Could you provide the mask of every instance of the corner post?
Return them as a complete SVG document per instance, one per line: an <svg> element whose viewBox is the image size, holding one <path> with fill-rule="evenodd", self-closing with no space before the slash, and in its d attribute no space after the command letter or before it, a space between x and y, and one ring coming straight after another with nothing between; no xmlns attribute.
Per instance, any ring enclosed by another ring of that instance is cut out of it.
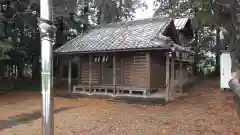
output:
<svg viewBox="0 0 240 135"><path fill-rule="evenodd" d="M174 98L175 94L174 82L175 78L174 79L175 75L175 59L172 53L171 60L171 75L170 79L171 78L170 84L171 98L172 101L172 98Z"/></svg>
<svg viewBox="0 0 240 135"><path fill-rule="evenodd" d="M116 95L116 56L114 53L113 58L113 87L114 85L113 95Z"/></svg>
<svg viewBox="0 0 240 135"><path fill-rule="evenodd" d="M70 94L71 93L72 81L72 57L70 57L68 61L68 93Z"/></svg>
<svg viewBox="0 0 240 135"><path fill-rule="evenodd" d="M146 60L147 74L147 90L144 94L144 96L147 96L147 93L149 93L151 88L151 56L150 52L147 52L146 55Z"/></svg>
<svg viewBox="0 0 240 135"><path fill-rule="evenodd" d="M165 53L166 57L166 64L165 62L166 68L166 92L165 101L168 102L169 100L169 92L170 78L170 53Z"/></svg>
<svg viewBox="0 0 240 135"><path fill-rule="evenodd" d="M63 76L63 63L61 57L59 59L59 65L60 65L59 70L60 74L59 72L59 80L61 83Z"/></svg>
<svg viewBox="0 0 240 135"><path fill-rule="evenodd" d="M55 85L56 87L57 83L58 85L61 80L61 65L60 58L58 55L56 61L57 61L57 65L55 66L57 66L56 71L56 77L55 81Z"/></svg>

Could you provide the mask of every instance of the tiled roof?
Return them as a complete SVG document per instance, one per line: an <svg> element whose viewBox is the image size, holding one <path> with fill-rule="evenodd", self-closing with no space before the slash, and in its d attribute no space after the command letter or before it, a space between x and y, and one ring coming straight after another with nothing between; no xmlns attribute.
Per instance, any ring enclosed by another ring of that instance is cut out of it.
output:
<svg viewBox="0 0 240 135"><path fill-rule="evenodd" d="M98 28L91 30L87 33L81 36L79 36L62 46L55 50L55 53L74 53L93 52L114 51L118 51L136 49L140 49L159 48L164 47L167 37L163 36L162 33L165 29L165 27L169 25L172 20L164 18L158 18L153 18L149 19L132 21L115 24L111 24ZM162 44L153 44L149 41L157 36L161 38Z"/></svg>

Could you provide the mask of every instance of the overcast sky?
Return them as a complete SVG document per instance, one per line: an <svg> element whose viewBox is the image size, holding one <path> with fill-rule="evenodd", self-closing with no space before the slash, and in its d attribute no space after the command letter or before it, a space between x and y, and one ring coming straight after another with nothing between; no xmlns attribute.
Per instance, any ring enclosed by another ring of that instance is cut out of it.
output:
<svg viewBox="0 0 240 135"><path fill-rule="evenodd" d="M143 11L142 9L137 9L136 12L136 19L140 19L151 18L152 17L154 12L154 8L153 4L154 0L142 0L145 1L147 3L148 7L148 9Z"/></svg>

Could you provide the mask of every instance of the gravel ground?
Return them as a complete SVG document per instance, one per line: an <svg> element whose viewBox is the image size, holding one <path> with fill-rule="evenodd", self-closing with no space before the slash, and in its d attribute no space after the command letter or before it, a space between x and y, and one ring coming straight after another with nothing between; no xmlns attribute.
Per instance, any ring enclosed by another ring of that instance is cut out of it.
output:
<svg viewBox="0 0 240 135"><path fill-rule="evenodd" d="M56 110L55 115L55 134L58 135L240 135L240 121L236 116L231 94L226 92L221 92L218 88L218 82L211 80L205 80L193 88L191 90L187 95L166 105L150 106L135 104L129 104L118 102L114 102L101 99L86 99L88 98L71 99L56 97L55 100L55 106ZM11 92L0 95L0 135L41 135L41 120L39 111L41 107L41 97L40 93L32 92Z"/></svg>

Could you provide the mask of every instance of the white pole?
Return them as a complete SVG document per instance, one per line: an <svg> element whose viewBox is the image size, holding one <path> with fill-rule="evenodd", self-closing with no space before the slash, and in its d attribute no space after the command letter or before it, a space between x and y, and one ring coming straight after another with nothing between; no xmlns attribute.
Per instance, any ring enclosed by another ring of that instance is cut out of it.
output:
<svg viewBox="0 0 240 135"><path fill-rule="evenodd" d="M42 74L41 72L42 78L42 114L42 134L45 135L54 135L54 127L53 121L54 123L53 114L53 106L52 85L52 49L53 43L52 39L53 33L55 30L51 23L53 21L52 16L52 0L40 0L40 23L39 27L41 28L41 62Z"/></svg>

